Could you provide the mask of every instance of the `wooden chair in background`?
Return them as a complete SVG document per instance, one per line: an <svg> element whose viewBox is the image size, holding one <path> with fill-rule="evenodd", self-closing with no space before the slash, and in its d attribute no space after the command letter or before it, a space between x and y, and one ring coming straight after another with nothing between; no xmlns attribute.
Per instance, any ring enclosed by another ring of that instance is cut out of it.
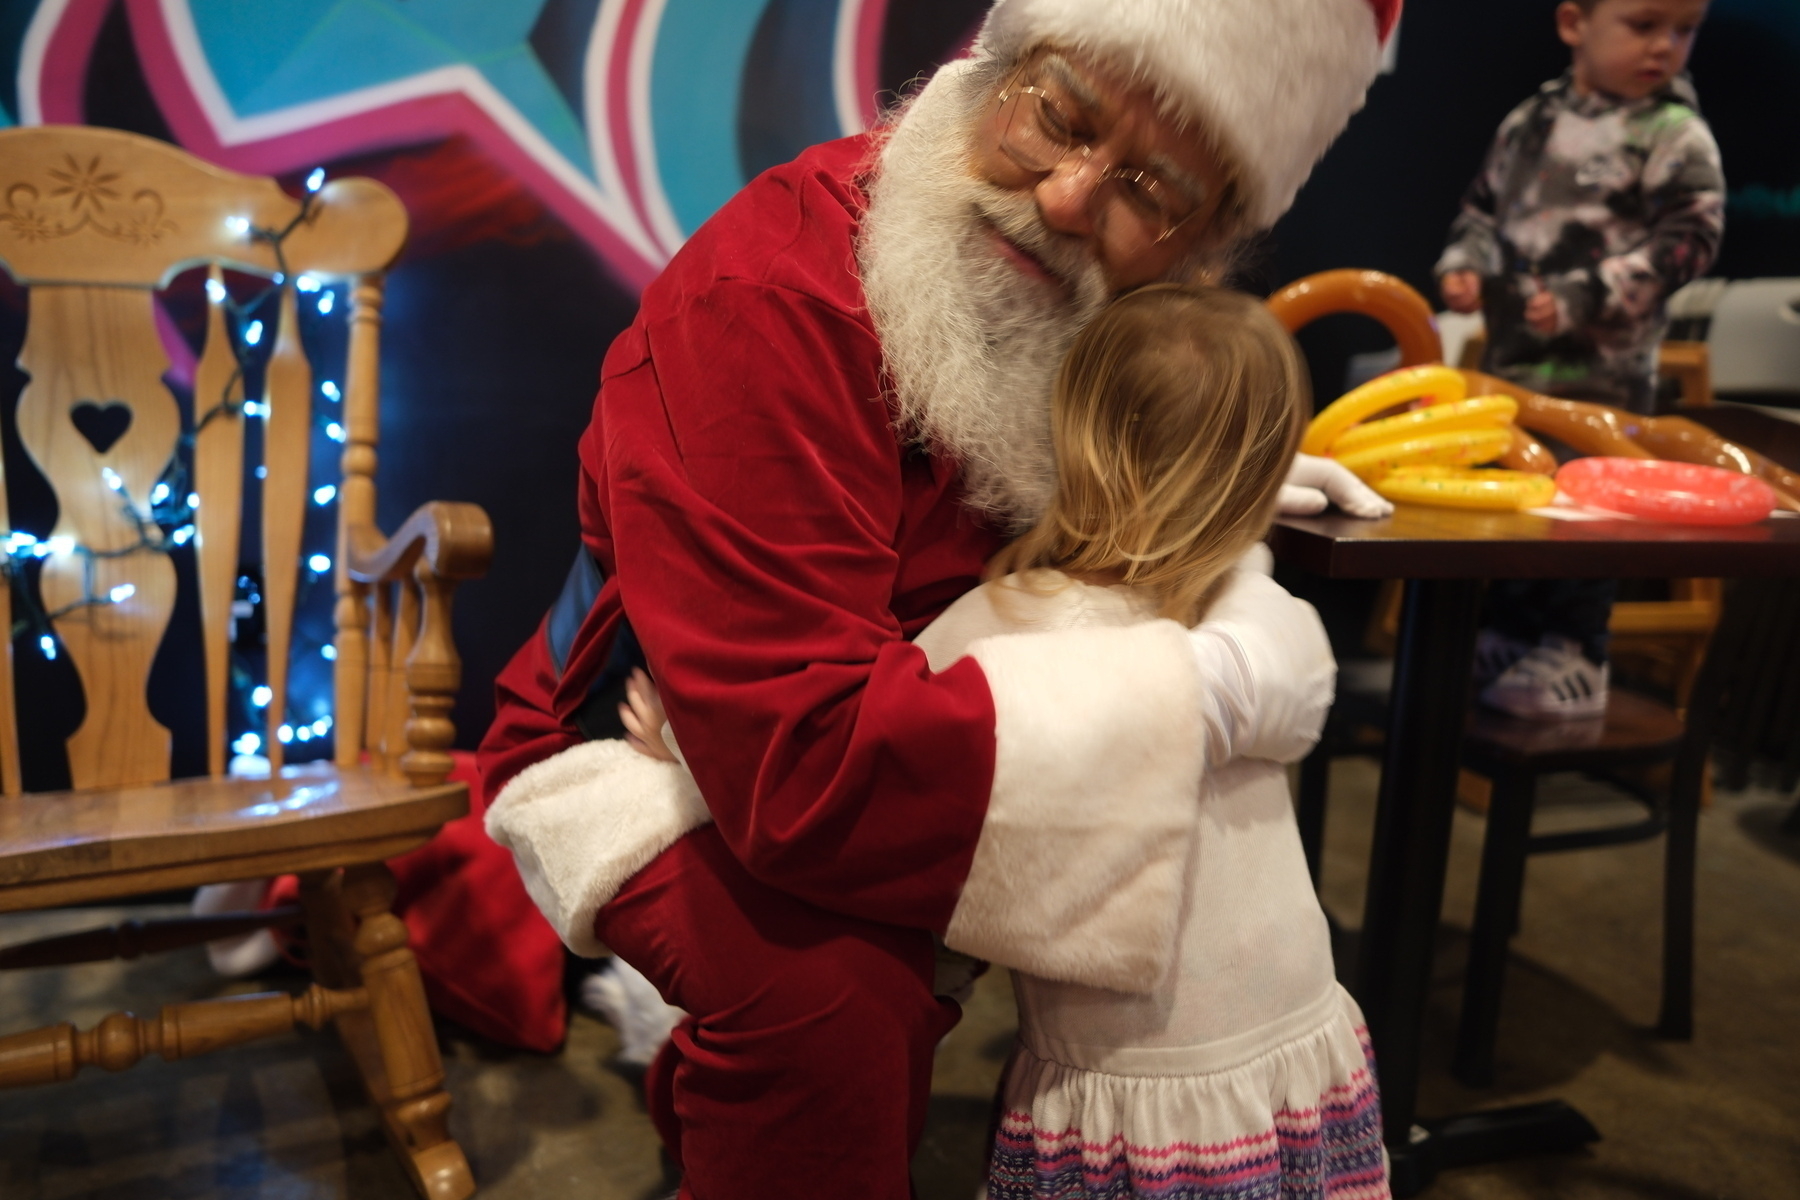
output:
<svg viewBox="0 0 1800 1200"><path fill-rule="evenodd" d="M89 1031L66 1024L0 1037L0 1087L53 1082L92 1064L120 1071L152 1053L179 1059L307 1026L334 1025L360 1071L392 1144L422 1195L449 1199L474 1191L464 1154L445 1128L450 1099L422 985L384 860L419 846L468 808L465 785L447 782L460 664L449 631L454 586L485 573L493 539L486 515L472 504L426 504L390 539L374 526L382 274L405 241L407 215L391 191L369 179L336 179L303 203L268 179L224 172L154 139L87 127L36 127L0 131L0 263L31 295L18 437L54 492L60 513L52 536L39 544L38 594L85 693L85 720L66 744L74 791L22 794L10 641L0 668L0 912L63 906L292 872L302 879L298 910L129 924L0 950L0 968L129 957L277 924L304 924L315 983L299 996L276 993L172 1005L148 1019L117 1012ZM350 325L336 562L335 762L283 768L280 736L301 560L315 381L299 340L297 287L349 283ZM227 777L228 640L243 513L245 430L243 379L229 329L222 270L261 276L280 292L265 380L260 537L267 618L269 777ZM192 539L199 583L209 778L170 780L170 733L149 712L145 683L176 601L170 546ZM169 364L155 325L154 290L194 267L209 271L206 339L187 416L161 379ZM191 453L192 525L184 531L157 524L149 507L174 458ZM91 437L95 414L116 417L111 438ZM12 593L0 587L0 629L12 626ZM0 526L8 525L0 477Z"/></svg>
<svg viewBox="0 0 1800 1200"><path fill-rule="evenodd" d="M1678 579L1669 581L1668 600L1622 600L1615 603L1610 621L1611 653L1622 673L1638 676L1668 691L1678 713L1684 711L1722 607L1722 582L1717 579ZM1680 383L1682 410L1711 409L1714 403L1707 343L1695 341L1665 341L1659 349L1659 373Z"/></svg>
<svg viewBox="0 0 1800 1200"><path fill-rule="evenodd" d="M1677 701L1676 708L1684 708L1720 610L1722 590L1719 579L1682 579L1668 581L1668 600L1622 600L1615 604L1609 627L1612 639L1611 652L1625 672L1635 674L1667 690ZM1709 347L1704 341L1668 340L1659 347L1658 372L1679 384L1682 415L1714 408ZM1370 625L1370 646L1390 655L1399 615L1400 588L1397 582L1389 582L1380 594ZM1456 366L1479 370L1486 349L1486 334L1480 331L1465 339ZM1465 779L1461 790L1465 800L1485 812L1486 781Z"/></svg>

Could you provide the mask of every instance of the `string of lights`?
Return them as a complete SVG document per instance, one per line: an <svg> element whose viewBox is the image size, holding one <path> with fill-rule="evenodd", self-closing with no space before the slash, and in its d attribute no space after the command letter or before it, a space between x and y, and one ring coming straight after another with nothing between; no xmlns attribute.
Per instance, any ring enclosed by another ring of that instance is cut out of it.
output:
<svg viewBox="0 0 1800 1200"><path fill-rule="evenodd" d="M226 314L226 338L234 363L218 397L180 434L171 457L143 503L131 496L118 472L103 465L100 481L120 498L120 510L136 535L129 544L98 551L64 534L42 538L20 530L0 531L0 570L16 598L12 638L28 637L48 661L58 658L57 620L81 609L127 603L137 592L129 582L102 590L96 585L96 562L145 552L169 554L193 540L200 497L190 490L191 459L199 435L212 421L233 415L255 420L270 415L267 401L237 397L269 332L259 312L291 276L284 243L312 215L326 177L322 167L308 175L298 212L281 228L256 226L246 217L231 218L226 225L232 234L269 245L276 271L248 299L236 299L218 278L206 279L207 299ZM53 609L46 609L28 578L28 568L53 555L78 554L83 564L81 597ZM327 711L305 722L285 722L277 728L281 742L307 742L328 735L333 720ZM328 317L336 308L335 292L314 275L302 274L294 278L295 290L312 298L318 314ZM308 555L302 588L330 575L332 564L329 554ZM335 645L303 638L295 631L296 648L334 661ZM262 749L262 736L248 731L232 741L234 752L251 756ZM342 444L348 435L340 422L321 413L315 421L329 439ZM312 502L322 508L336 501L337 486L325 483L311 491ZM252 708L264 710L274 700L266 684L249 688ZM317 385L321 396L334 403L343 399L340 387L328 378ZM266 477L265 467L254 468L257 479ZM244 674L234 663L233 676Z"/></svg>

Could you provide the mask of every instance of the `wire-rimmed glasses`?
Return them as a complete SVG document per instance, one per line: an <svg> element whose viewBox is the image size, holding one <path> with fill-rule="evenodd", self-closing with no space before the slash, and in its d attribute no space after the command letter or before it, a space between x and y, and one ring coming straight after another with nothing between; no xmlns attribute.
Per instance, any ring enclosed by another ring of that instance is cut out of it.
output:
<svg viewBox="0 0 1800 1200"><path fill-rule="evenodd" d="M1054 172L1073 150L1081 155L1083 170L1092 157L1092 148L1076 134L1074 122L1063 103L1048 90L1014 81L999 94L1000 149L1020 167L1036 175ZM1163 242L1200 210L1205 198L1195 198L1152 172L1126 167L1116 167L1103 171L1095 184L1094 194L1101 202L1098 209L1111 220L1117 213L1146 241L1153 244Z"/></svg>

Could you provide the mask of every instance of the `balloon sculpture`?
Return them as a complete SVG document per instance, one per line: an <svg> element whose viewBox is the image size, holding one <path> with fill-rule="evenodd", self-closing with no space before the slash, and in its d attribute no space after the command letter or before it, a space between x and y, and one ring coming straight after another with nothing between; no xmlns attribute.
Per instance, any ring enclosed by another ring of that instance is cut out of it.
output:
<svg viewBox="0 0 1800 1200"><path fill-rule="evenodd" d="M1489 374L1441 366L1442 350L1428 303L1403 281L1379 271L1337 270L1303 278L1272 295L1267 306L1291 333L1320 316L1349 311L1381 320L1400 346L1402 368L1356 389L1323 410L1308 428L1302 450L1337 458L1392 500L1448 506L1517 509L1549 504L1558 486L1581 503L1666 521L1730 523L1761 519L1774 506L1800 512L1800 475L1681 416L1645 417L1608 406L1545 396ZM1556 460L1533 433L1554 438L1593 460L1578 460L1558 471ZM1417 401L1421 406L1383 417L1398 405ZM1491 461L1499 468L1471 469Z"/></svg>

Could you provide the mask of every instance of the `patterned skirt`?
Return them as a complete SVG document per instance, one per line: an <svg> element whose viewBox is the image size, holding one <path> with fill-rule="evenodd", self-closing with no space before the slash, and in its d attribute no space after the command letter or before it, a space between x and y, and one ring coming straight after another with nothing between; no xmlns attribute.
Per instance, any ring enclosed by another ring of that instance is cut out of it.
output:
<svg viewBox="0 0 1800 1200"><path fill-rule="evenodd" d="M1002 1116L989 1164L988 1200L1312 1200L1370 1200L1389 1196L1379 1097L1367 1032L1353 999L1336 986L1307 1008L1247 1033L1197 1047L1120 1049L1072 1045L1023 1030L1002 1086Z"/></svg>

